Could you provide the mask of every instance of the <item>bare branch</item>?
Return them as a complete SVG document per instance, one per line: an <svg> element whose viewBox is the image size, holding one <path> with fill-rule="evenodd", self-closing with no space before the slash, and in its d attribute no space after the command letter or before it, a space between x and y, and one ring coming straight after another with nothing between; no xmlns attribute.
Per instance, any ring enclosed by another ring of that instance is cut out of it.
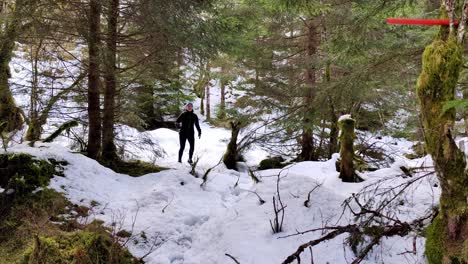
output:
<svg viewBox="0 0 468 264"><path fill-rule="evenodd" d="M240 262L235 258L231 255L227 253L225 253L225 255L232 259L235 263L240 264Z"/></svg>
<svg viewBox="0 0 468 264"><path fill-rule="evenodd" d="M306 207L310 207L310 200L312 192L313 192L318 188L322 186L322 184L318 184L318 182L315 187L308 193L308 197L306 201L304 202L304 206Z"/></svg>

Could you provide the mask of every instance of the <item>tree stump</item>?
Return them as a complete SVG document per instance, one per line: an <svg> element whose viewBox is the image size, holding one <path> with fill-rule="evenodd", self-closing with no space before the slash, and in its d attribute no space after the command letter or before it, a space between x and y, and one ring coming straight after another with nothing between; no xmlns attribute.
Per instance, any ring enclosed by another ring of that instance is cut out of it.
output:
<svg viewBox="0 0 468 264"><path fill-rule="evenodd" d="M354 139L356 138L355 131L355 120L349 115L345 115L340 118L338 122L340 130L340 160L341 158L339 169L340 167L340 173L339 178L341 178L343 182L359 182L360 180L359 176L355 172L353 163L354 159Z"/></svg>
<svg viewBox="0 0 468 264"><path fill-rule="evenodd" d="M230 123L232 131L231 139L229 143L228 144L226 152L223 158L224 163L228 169L236 169L236 163L238 159L239 154L238 156L237 139L242 125L241 121L235 120L237 121L231 121Z"/></svg>

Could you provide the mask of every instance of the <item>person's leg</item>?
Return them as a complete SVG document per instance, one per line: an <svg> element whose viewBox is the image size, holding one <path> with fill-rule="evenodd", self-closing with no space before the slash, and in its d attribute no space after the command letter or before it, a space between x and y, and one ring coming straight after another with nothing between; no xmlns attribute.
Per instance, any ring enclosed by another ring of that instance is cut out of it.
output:
<svg viewBox="0 0 468 264"><path fill-rule="evenodd" d="M189 152L189 161L190 163L192 162L193 152L194 154L194 149L195 141L193 136L191 137L188 138L188 139L190 147Z"/></svg>
<svg viewBox="0 0 468 264"><path fill-rule="evenodd" d="M184 135L180 133L179 136L180 146L178 158L178 162L181 162L182 157L183 153L183 152L185 148L186 139Z"/></svg>

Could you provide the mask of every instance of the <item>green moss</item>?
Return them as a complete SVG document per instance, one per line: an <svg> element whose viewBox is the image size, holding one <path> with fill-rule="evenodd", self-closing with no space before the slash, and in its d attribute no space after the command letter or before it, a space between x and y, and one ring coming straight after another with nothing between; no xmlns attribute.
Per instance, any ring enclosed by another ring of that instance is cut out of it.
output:
<svg viewBox="0 0 468 264"><path fill-rule="evenodd" d="M426 235L425 254L429 264L440 264L444 263L457 264L464 264L468 263L468 240L465 240L462 245L451 244L445 240L447 236L445 229L447 224L440 214L434 220L426 229ZM457 249L461 247L461 250Z"/></svg>
<svg viewBox="0 0 468 264"><path fill-rule="evenodd" d="M464 261L468 263L468 240L465 240L463 246L463 248L461 256L464 260Z"/></svg>
<svg viewBox="0 0 468 264"><path fill-rule="evenodd" d="M273 158L268 158L261 161L258 168L260 170L273 169L282 168L286 166L288 164L283 164L284 160L282 157L271 157Z"/></svg>
<svg viewBox="0 0 468 264"><path fill-rule="evenodd" d="M63 229L63 225L77 219L67 219L62 215L73 215L69 212L74 209L70 202L62 194L50 189L45 189L15 201L9 214L0 225L0 263L35 263L81 263L139 263L136 259L130 255L128 251L119 244L116 237L112 237L110 229L104 226L102 221L94 221L86 226L75 224L73 228Z"/></svg>
<svg viewBox="0 0 468 264"><path fill-rule="evenodd" d="M116 236L123 238L127 238L131 237L132 233L126 230L120 230L120 231L116 233Z"/></svg>
<svg viewBox="0 0 468 264"><path fill-rule="evenodd" d="M444 241L445 234L444 233L445 224L440 215L435 218L431 225L426 228L426 235L425 254L429 264L442 264L443 255Z"/></svg>
<svg viewBox="0 0 468 264"><path fill-rule="evenodd" d="M44 189L28 196L15 200L10 211L3 221L0 221L0 263L19 263L19 260L23 259L23 253L33 242L33 234L37 233L45 235L60 232L60 227L50 223L48 219L56 219L53 221L59 221L60 215L68 213L69 203L62 194L50 189Z"/></svg>
<svg viewBox="0 0 468 264"><path fill-rule="evenodd" d="M56 138L64 131L68 131L72 128L77 126L80 124L75 120L70 121L66 122L60 126L57 130L45 139L44 138L44 142L51 142ZM40 131L39 134L40 136Z"/></svg>
<svg viewBox="0 0 468 264"><path fill-rule="evenodd" d="M348 244L355 255L359 255L359 248L365 241L365 235L359 232L352 232L346 240L347 244Z"/></svg>
<svg viewBox="0 0 468 264"><path fill-rule="evenodd" d="M151 173L156 173L166 169L167 168L160 167L156 165L147 162L136 160L138 161L129 161L115 160L111 161L105 160L98 161L103 165L115 171L115 172L125 174L136 177L144 175Z"/></svg>
<svg viewBox="0 0 468 264"><path fill-rule="evenodd" d="M445 232L437 231L435 226L432 233L438 233L441 239L445 239L446 243L437 245L436 236L428 239L429 246L428 255L432 263L441 263L455 262L462 263L468 260L462 260L462 241L466 240L467 232L460 232L456 230L467 230L468 206L466 201L468 194L468 174L465 170L466 162L464 153L457 148L452 136L455 118L455 109L444 110L444 104L454 99L456 86L458 81L462 64L463 48L452 35L447 40L437 39L426 48L423 55L423 68L417 84L417 92L421 108L421 114L425 137L426 149L433 159L442 190L440 201L440 213L444 220ZM434 252L440 253L441 250L442 260ZM440 224L436 223L432 225L438 226Z"/></svg>
<svg viewBox="0 0 468 264"><path fill-rule="evenodd" d="M15 195L25 195L37 189L37 188L47 186L51 178L55 175L61 175L62 174L63 167L56 165L60 163L56 161L50 162L43 160L39 160L28 154L17 153L19 154L0 154L0 186L5 189L11 189L15 191Z"/></svg>
<svg viewBox="0 0 468 264"><path fill-rule="evenodd" d="M438 147L440 131L445 123L453 123L455 113L454 109L442 113L443 104L448 101L453 100L462 62L462 48L453 37L446 41L440 40L436 40L425 49L423 56L423 67L422 72L418 79L417 86L417 91L422 109L422 115L423 123L426 128L439 128L431 130L426 129L426 137L427 151L433 155L440 149Z"/></svg>
<svg viewBox="0 0 468 264"><path fill-rule="evenodd" d="M23 118L22 118L20 109L17 107L13 97L10 90L9 83L8 85L9 71L8 62L11 58L9 55L6 62L0 62L0 123L4 121L6 125L2 131L10 132L21 127L23 123Z"/></svg>
<svg viewBox="0 0 468 264"><path fill-rule="evenodd" d="M136 259L125 249L120 246L119 244L112 240L111 236L107 232L98 233L83 231L64 235L49 237L36 237L35 242L31 249L28 249L25 254L23 263L27 264L52 263L91 263L95 264L116 263L138 263Z"/></svg>
<svg viewBox="0 0 468 264"><path fill-rule="evenodd" d="M338 176L345 182L359 182L363 180L357 175L355 171L357 168L354 163L360 167L364 168L365 163L357 162L363 160L357 157L354 152L354 141L356 137L355 130L355 120L350 118L345 118L338 122L340 130L340 159L338 162L340 175Z"/></svg>

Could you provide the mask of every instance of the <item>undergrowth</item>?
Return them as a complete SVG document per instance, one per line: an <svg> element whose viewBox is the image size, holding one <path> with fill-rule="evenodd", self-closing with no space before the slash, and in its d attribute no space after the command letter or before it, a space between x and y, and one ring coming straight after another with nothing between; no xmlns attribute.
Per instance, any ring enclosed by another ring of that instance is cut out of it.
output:
<svg viewBox="0 0 468 264"><path fill-rule="evenodd" d="M72 204L62 193L46 188L54 175L61 175L66 162L51 160L38 160L28 154L2 154L0 158L0 185L4 190L0 195L0 203L2 210L2 214L0 218L0 264L7 264L22 263L26 264L53 263L75 263L79 264L104 263L142 263L135 258L120 244L118 239L110 229L102 225L101 221L94 221L90 223L83 223L79 220L88 216L89 208Z"/></svg>
<svg viewBox="0 0 468 264"><path fill-rule="evenodd" d="M129 161L117 160L113 161L101 160L100 163L104 166L109 168L118 173L126 174L131 176L136 177L151 173L156 173L166 169L150 163L138 160L134 161Z"/></svg>

